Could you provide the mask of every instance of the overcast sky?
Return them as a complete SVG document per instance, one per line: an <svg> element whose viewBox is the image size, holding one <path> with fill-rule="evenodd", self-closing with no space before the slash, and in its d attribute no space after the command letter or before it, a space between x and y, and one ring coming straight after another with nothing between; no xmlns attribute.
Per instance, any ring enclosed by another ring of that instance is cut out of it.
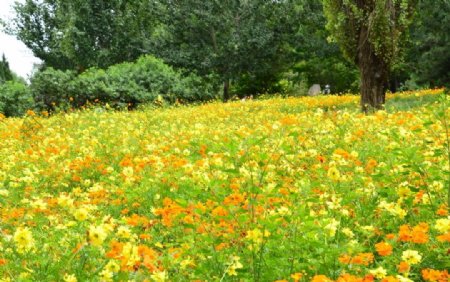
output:
<svg viewBox="0 0 450 282"><path fill-rule="evenodd" d="M10 68L17 74L25 78L31 73L34 63L38 63L40 61L34 57L32 53L22 42L18 41L15 37L7 35L2 32L0 27L0 56L4 53L6 57L9 62ZM11 6L15 1L20 2L24 2L21 0L0 0L0 17L6 21L14 17L13 8L12 10Z"/></svg>

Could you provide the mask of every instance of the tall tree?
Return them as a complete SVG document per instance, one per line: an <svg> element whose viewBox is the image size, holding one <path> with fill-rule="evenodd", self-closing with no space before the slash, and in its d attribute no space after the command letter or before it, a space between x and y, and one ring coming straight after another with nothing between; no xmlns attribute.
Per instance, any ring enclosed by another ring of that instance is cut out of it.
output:
<svg viewBox="0 0 450 282"><path fill-rule="evenodd" d="M291 50L288 42L296 32L296 16L298 5L289 0L281 1L251 0L212 0L208 1L200 0L166 0L166 12L165 25L166 43L160 53L166 61L174 65L197 70L201 74L216 73L223 83L223 100L227 101L230 97L229 91L230 85L230 80L237 79L242 75L263 76L269 72L281 71L290 61Z"/></svg>
<svg viewBox="0 0 450 282"><path fill-rule="evenodd" d="M9 66L9 63L6 58L4 54L2 55L2 59L0 62L0 84L1 84L7 81L13 80L14 78L13 72L11 70Z"/></svg>
<svg viewBox="0 0 450 282"><path fill-rule="evenodd" d="M99 67L103 68L120 62L134 60L141 55L147 53L155 26L154 7L157 1L135 0L27 0L23 3L15 3L15 9L17 15L10 27L10 33L14 34L32 50L35 56L43 60L44 64L59 69L75 69L80 72L90 67Z"/></svg>
<svg viewBox="0 0 450 282"><path fill-rule="evenodd" d="M403 37L411 22L416 0L323 0L324 11L328 21L327 27L330 31L334 40L338 43L346 57L358 66L361 76L361 107L364 112L374 109L381 109L385 102L385 91L387 87L390 69L399 57Z"/></svg>

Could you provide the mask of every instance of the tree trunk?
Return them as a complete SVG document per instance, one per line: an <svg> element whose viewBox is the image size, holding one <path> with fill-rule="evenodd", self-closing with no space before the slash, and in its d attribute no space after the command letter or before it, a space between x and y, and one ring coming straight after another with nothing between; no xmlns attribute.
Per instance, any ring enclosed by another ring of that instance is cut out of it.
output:
<svg viewBox="0 0 450 282"><path fill-rule="evenodd" d="M360 36L357 62L361 76L361 110L366 113L384 108L386 87L388 84L388 76L389 68L382 58L377 55L372 45L368 39L367 28L362 28Z"/></svg>
<svg viewBox="0 0 450 282"><path fill-rule="evenodd" d="M227 79L224 81L223 94L223 102L227 102L230 98L229 89L229 79Z"/></svg>

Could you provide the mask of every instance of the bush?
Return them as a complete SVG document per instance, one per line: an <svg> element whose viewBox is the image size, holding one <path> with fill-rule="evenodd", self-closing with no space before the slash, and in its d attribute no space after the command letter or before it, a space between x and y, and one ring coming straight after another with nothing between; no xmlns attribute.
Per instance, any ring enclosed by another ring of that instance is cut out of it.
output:
<svg viewBox="0 0 450 282"><path fill-rule="evenodd" d="M17 81L8 81L3 84L0 84L0 112L7 116L21 116L25 114L27 110L31 109L34 103L33 98L29 89L28 86L21 82Z"/></svg>
<svg viewBox="0 0 450 282"><path fill-rule="evenodd" d="M70 96L70 83L76 78L76 73L72 71L62 71L51 68L48 68L44 70L36 73L31 80L31 91L37 107L41 109L54 110L57 105L67 107Z"/></svg>
<svg viewBox="0 0 450 282"><path fill-rule="evenodd" d="M65 72L48 69L37 74L32 81L32 87L35 99L48 109L54 109L55 104L64 109L70 100L71 106L80 107L89 102L97 102L108 103L115 108L134 107L140 104L155 101L160 96L166 101L172 103L179 101L189 102L209 100L215 98L216 91L211 85L197 75L190 73L185 74L167 65L162 61L152 56L144 56L132 63L128 62L115 65L105 70L92 68L77 76L72 72Z"/></svg>

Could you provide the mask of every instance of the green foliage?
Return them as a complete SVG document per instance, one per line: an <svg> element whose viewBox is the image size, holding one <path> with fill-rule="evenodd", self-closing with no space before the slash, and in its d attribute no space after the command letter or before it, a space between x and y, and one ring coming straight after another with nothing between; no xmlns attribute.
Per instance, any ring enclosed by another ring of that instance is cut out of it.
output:
<svg viewBox="0 0 450 282"><path fill-rule="evenodd" d="M303 94L307 93L309 86L313 84L319 84L323 86L327 84L331 86L331 93L356 92L359 86L359 76L356 67L345 59L342 55L337 44L328 42L329 32L324 28L327 22L323 10L322 0L313 0L304 4L303 9L303 16L300 20L300 26L296 36L298 37L297 42L302 42L302 44L296 46L297 62L290 71L295 75L290 79L291 84L298 85L302 82L306 84L306 89L302 89Z"/></svg>
<svg viewBox="0 0 450 282"><path fill-rule="evenodd" d="M143 56L133 63L123 63L112 66L105 70L92 68L77 76L71 71L64 72L50 68L38 73L32 80L32 88L36 101L45 108L54 110L56 106L61 109L69 107L80 107L89 102L98 102L107 103L116 108L133 107L138 104L155 101L160 97L169 103L180 102L189 102L213 99L216 91L204 80L194 74L184 74L163 63L162 61L151 56Z"/></svg>
<svg viewBox="0 0 450 282"><path fill-rule="evenodd" d="M11 70L10 69L8 61L7 61L5 56L3 53L2 59L0 62L0 84L10 80L13 80L14 76Z"/></svg>
<svg viewBox="0 0 450 282"><path fill-rule="evenodd" d="M411 47L408 54L406 72L412 75L411 80L419 84L433 86L450 86L450 27L450 2L446 0L423 0L419 2L416 18L411 28Z"/></svg>
<svg viewBox="0 0 450 282"><path fill-rule="evenodd" d="M55 105L59 105L64 104L69 100L70 94L70 83L74 80L76 76L75 72L71 71L64 71L56 70L52 68L47 69L42 71L37 72L32 78L30 87L37 107L43 109L54 109Z"/></svg>
<svg viewBox="0 0 450 282"><path fill-rule="evenodd" d="M319 57L315 57L308 60L302 61L296 64L293 69L299 76L307 79L309 85L317 83L323 86L329 83L332 93L354 93L358 91L359 87L359 77L358 72L355 68L338 57L323 58Z"/></svg>
<svg viewBox="0 0 450 282"><path fill-rule="evenodd" d="M16 81L8 81L0 85L0 112L6 116L22 116L25 112L33 107L33 99L30 92L28 86L23 83Z"/></svg>
<svg viewBox="0 0 450 282"><path fill-rule="evenodd" d="M295 34L296 30L295 22L299 11L292 1L264 1L260 0L240 1L232 0L218 1L185 0L183 1L166 1L165 35L165 42L158 52L168 63L180 67L197 70L201 74L217 74L223 82L233 80L246 79L246 77L274 77L288 67L291 62L292 51L289 42ZM223 99L228 99L226 92Z"/></svg>
<svg viewBox="0 0 450 282"><path fill-rule="evenodd" d="M10 33L14 34L30 48L37 57L44 61L45 66L63 70L70 69L81 72L90 67L99 67L104 68L125 61L132 61L148 51L152 38L152 34L156 26L154 13L156 4L152 1L137 0L38 0L27 0L23 3L16 3L15 8L17 16L9 26Z"/></svg>
<svg viewBox="0 0 450 282"><path fill-rule="evenodd" d="M349 1L341 0L323 0L324 11L328 21L327 27L331 34L331 39L338 43L346 57L357 64L359 60L358 54L359 48L364 41L368 40L377 55L383 59L388 64L392 64L398 57L401 40L404 39L403 35L411 22L414 9L415 0L395 0L393 1L379 0L369 2L358 0ZM361 30L367 30L366 38L361 38L362 35Z"/></svg>

